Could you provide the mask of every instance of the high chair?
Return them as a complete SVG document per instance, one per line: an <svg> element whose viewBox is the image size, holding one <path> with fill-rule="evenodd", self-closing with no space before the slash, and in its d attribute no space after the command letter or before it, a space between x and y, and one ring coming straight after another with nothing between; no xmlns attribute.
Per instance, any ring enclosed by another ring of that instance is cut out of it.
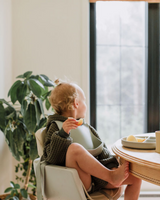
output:
<svg viewBox="0 0 160 200"><path fill-rule="evenodd" d="M95 192L89 195L79 177L78 173L76 169L70 168L54 165L46 165L45 161L40 162L40 158L37 158L34 162L34 166L37 182L37 198L38 200L42 200L43 195L43 199L64 200L88 200L86 199L95 200L116 200L122 195L123 191L123 187L122 187L115 189L104 189L97 192ZM46 132L42 131L46 128L40 128L36 133L36 139L37 143L38 153L40 157L43 155L43 149L44 133Z"/></svg>

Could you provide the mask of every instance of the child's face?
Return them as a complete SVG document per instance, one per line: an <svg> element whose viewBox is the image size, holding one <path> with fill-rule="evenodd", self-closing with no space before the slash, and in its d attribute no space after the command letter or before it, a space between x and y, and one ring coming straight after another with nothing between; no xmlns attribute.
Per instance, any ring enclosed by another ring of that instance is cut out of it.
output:
<svg viewBox="0 0 160 200"><path fill-rule="evenodd" d="M78 98L78 103L77 114L76 119L83 118L85 117L87 108L86 102L86 98L84 93L82 89L80 88L78 88L79 97Z"/></svg>

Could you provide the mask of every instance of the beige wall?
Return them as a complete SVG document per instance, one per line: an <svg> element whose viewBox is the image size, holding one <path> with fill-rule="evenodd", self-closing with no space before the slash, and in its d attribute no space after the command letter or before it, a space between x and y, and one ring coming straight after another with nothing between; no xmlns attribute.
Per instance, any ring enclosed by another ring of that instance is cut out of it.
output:
<svg viewBox="0 0 160 200"><path fill-rule="evenodd" d="M51 79L60 78L64 79L66 77L76 82L88 93L88 16L88 0L50 0L13 0L12 15L13 47L13 80L18 75L28 70L30 70L36 73L40 73L48 75Z"/></svg>
<svg viewBox="0 0 160 200"><path fill-rule="evenodd" d="M89 53L88 46L89 42L88 38L89 28L88 24L89 22L89 4L88 0L32 0L0 0L0 45L0 58L0 81L1 85L0 92L0 98L6 98L8 89L15 80L15 77L27 71L33 71L34 74L45 74L51 79L60 78L62 79L67 78L79 84L85 92L88 100L89 88ZM0 194L2 194L5 188L9 186L9 181L14 179L14 165L12 157L4 140L4 136L0 132L0 158L1 162L0 167ZM86 119L89 120L88 114Z"/></svg>

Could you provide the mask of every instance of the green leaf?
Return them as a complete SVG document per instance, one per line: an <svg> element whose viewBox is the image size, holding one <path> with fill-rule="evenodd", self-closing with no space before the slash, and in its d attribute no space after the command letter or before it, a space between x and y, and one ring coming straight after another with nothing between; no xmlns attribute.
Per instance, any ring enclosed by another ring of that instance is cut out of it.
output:
<svg viewBox="0 0 160 200"><path fill-rule="evenodd" d="M16 174L17 173L19 168L16 166L15 169Z"/></svg>
<svg viewBox="0 0 160 200"><path fill-rule="evenodd" d="M14 104L17 100L17 90L20 85L21 85L21 81L19 80L15 82L10 89L8 93L8 96L12 97L11 98L12 103Z"/></svg>
<svg viewBox="0 0 160 200"><path fill-rule="evenodd" d="M28 71L24 73L24 77L27 78L32 74L32 71Z"/></svg>
<svg viewBox="0 0 160 200"><path fill-rule="evenodd" d="M26 109L27 109L27 105L28 105L26 100L23 100L22 103L21 108L21 112L22 116L25 115Z"/></svg>
<svg viewBox="0 0 160 200"><path fill-rule="evenodd" d="M32 71L28 71L23 74L16 77L17 78L28 78L32 73Z"/></svg>
<svg viewBox="0 0 160 200"><path fill-rule="evenodd" d="M26 140L26 133L24 129L22 124L19 124L17 128L14 130L13 135L14 141L16 144L16 146L19 152L23 152L23 146Z"/></svg>
<svg viewBox="0 0 160 200"><path fill-rule="evenodd" d="M39 126L37 126L35 132L39 129L46 126L47 120L46 116L44 119L43 117L40 121Z"/></svg>
<svg viewBox="0 0 160 200"><path fill-rule="evenodd" d="M13 196L13 200L18 200L20 199L16 196Z"/></svg>
<svg viewBox="0 0 160 200"><path fill-rule="evenodd" d="M7 195L5 198L5 200L10 199L11 195Z"/></svg>
<svg viewBox="0 0 160 200"><path fill-rule="evenodd" d="M38 126L39 125L41 113L41 109L39 103L40 102L36 100L34 104L35 104L36 116Z"/></svg>
<svg viewBox="0 0 160 200"><path fill-rule="evenodd" d="M4 99L0 99L0 103L1 102L7 105L13 109L14 110L15 110L13 106L10 104Z"/></svg>
<svg viewBox="0 0 160 200"><path fill-rule="evenodd" d="M20 185L19 184L15 184L14 188L16 189L20 189Z"/></svg>
<svg viewBox="0 0 160 200"><path fill-rule="evenodd" d="M10 188L6 188L4 192L5 193L9 192L13 190L13 187L8 187Z"/></svg>
<svg viewBox="0 0 160 200"><path fill-rule="evenodd" d="M10 194L12 196L12 198L15 192L15 190L13 189Z"/></svg>
<svg viewBox="0 0 160 200"><path fill-rule="evenodd" d="M36 188L36 186L29 184L28 183L28 187L32 188Z"/></svg>
<svg viewBox="0 0 160 200"><path fill-rule="evenodd" d="M46 98L45 105L47 110L50 110L48 109L52 106L51 105L49 101L48 98Z"/></svg>
<svg viewBox="0 0 160 200"><path fill-rule="evenodd" d="M15 185L13 181L10 181L10 184L12 188L14 188L14 184Z"/></svg>
<svg viewBox="0 0 160 200"><path fill-rule="evenodd" d="M12 119L17 115L15 114L17 113L13 112L11 113L5 117L7 118L5 119Z"/></svg>
<svg viewBox="0 0 160 200"><path fill-rule="evenodd" d="M6 124L5 123L5 111L4 107L0 102L0 127L4 130Z"/></svg>
<svg viewBox="0 0 160 200"><path fill-rule="evenodd" d="M53 81L49 80L45 82L44 85L45 86L52 87L53 86L54 88L55 85Z"/></svg>
<svg viewBox="0 0 160 200"><path fill-rule="evenodd" d="M32 160L36 159L38 156L37 147L36 140L34 137L30 142L30 152L29 153L31 161Z"/></svg>
<svg viewBox="0 0 160 200"><path fill-rule="evenodd" d="M26 190L24 189L20 189L20 192L24 198L27 198L28 196L28 194Z"/></svg>
<svg viewBox="0 0 160 200"><path fill-rule="evenodd" d="M14 112L16 113L16 110L12 107L9 106L5 108L5 115L7 116Z"/></svg>
<svg viewBox="0 0 160 200"><path fill-rule="evenodd" d="M49 80L48 76L47 76L43 74L38 75L41 77L43 81L48 81Z"/></svg>
<svg viewBox="0 0 160 200"><path fill-rule="evenodd" d="M10 150L11 151L13 156L14 156L16 160L20 161L20 157L18 151L18 149L14 140L13 136L13 132L11 130L7 130L6 133L6 140L8 141L8 145ZM14 183L12 182L10 182L11 187L14 186Z"/></svg>
<svg viewBox="0 0 160 200"><path fill-rule="evenodd" d="M40 77L44 82L44 86L49 86L47 87L54 86L55 86L55 83L49 79L46 75L41 74L39 75Z"/></svg>
<svg viewBox="0 0 160 200"><path fill-rule="evenodd" d="M33 104L29 104L28 108L24 115L24 122L28 130L32 133L33 133L36 127L36 115L35 106Z"/></svg>
<svg viewBox="0 0 160 200"><path fill-rule="evenodd" d="M44 112L43 103L41 99L37 99L37 100L39 103L42 115L44 116L42 117L45 117Z"/></svg>
<svg viewBox="0 0 160 200"><path fill-rule="evenodd" d="M45 89L41 82L35 79L29 79L27 82L32 92L33 92L39 99L42 93L42 88L44 90Z"/></svg>
<svg viewBox="0 0 160 200"><path fill-rule="evenodd" d="M17 93L17 98L20 104L22 104L23 99L24 99L27 94L27 86L23 81L19 87L18 86Z"/></svg>
<svg viewBox="0 0 160 200"><path fill-rule="evenodd" d="M52 91L49 91L45 93L42 95L42 100L45 100L49 95L50 97L51 92Z"/></svg>

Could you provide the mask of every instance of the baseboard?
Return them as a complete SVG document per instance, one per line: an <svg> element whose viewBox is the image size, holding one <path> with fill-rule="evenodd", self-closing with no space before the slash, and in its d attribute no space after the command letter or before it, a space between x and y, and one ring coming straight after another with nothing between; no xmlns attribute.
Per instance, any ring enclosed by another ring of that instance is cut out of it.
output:
<svg viewBox="0 0 160 200"><path fill-rule="evenodd" d="M140 197L160 197L160 192L158 191L142 191L144 192L140 192Z"/></svg>
<svg viewBox="0 0 160 200"><path fill-rule="evenodd" d="M147 197L151 197L155 198L159 197L160 199L160 192L158 191L142 191L144 192L140 192L140 196L138 196L144 198ZM120 196L123 197L124 197L124 195Z"/></svg>

